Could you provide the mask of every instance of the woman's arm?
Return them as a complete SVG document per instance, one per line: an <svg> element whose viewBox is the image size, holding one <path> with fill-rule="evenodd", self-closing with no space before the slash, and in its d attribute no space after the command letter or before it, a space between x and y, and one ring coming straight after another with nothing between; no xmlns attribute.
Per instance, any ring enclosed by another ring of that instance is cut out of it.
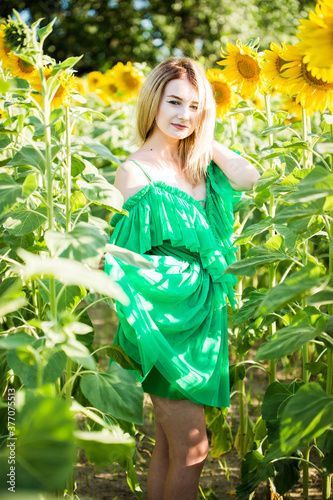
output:
<svg viewBox="0 0 333 500"><path fill-rule="evenodd" d="M214 140L212 149L213 153L213 160L224 173L227 177L233 189L240 191L244 191L251 190L258 179L260 175L255 168L250 162L233 151Z"/></svg>

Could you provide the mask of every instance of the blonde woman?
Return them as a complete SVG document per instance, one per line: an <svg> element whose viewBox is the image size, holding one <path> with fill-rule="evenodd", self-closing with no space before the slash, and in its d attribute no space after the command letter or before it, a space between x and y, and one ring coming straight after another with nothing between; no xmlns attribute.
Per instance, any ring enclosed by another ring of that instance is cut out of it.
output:
<svg viewBox="0 0 333 500"><path fill-rule="evenodd" d="M202 68L190 58L169 58L158 65L150 74L141 88L137 103L136 135L141 147L118 168L114 185L124 195L124 207L130 215L115 214L110 224L114 227L111 243L145 255L155 269L139 269L106 253L105 272L118 281L131 300L129 307L116 302L119 321L115 342L124 349L138 370L132 371L152 400L155 413L155 443L148 474L148 500L193 500L197 498L200 474L208 452L204 406L229 407L228 345L226 299L234 308L236 303L233 288L235 276L222 273L234 259L235 250L230 241L233 228L233 205L242 191L250 190L259 176L254 167L245 159L214 140L215 104L212 90Z"/></svg>

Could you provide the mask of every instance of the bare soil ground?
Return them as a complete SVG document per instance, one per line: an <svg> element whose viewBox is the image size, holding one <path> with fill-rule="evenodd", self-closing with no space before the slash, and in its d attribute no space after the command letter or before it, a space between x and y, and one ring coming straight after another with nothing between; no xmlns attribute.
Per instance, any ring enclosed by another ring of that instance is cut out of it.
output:
<svg viewBox="0 0 333 500"><path fill-rule="evenodd" d="M80 500L135 500L135 495L131 492L127 482L125 472L116 464L97 472L93 465L89 464L83 452L80 452L75 470L75 479L77 487L77 495ZM232 448L229 452L216 459L209 455L201 475L199 500L221 500L236 497L236 487L240 482L240 468L241 462L236 449ZM153 447L152 441L154 436L154 420L152 404L148 395L145 395L144 414L144 424L137 427L137 458L136 471L143 494L143 500L147 499L146 481L150 458ZM112 343L117 323L117 318L115 313L105 306L99 305L91 313L96 333L95 347ZM246 386L248 390L248 403L251 417L255 420L260 414L260 405L267 383L266 376L262 370L252 369L246 381ZM314 468L310 468L309 500L321 500L321 484L320 477ZM235 435L238 427L239 413L237 395L232 398L231 406L229 410L228 419ZM261 484L254 495L252 500L282 499L282 497L272 494L268 489L266 484ZM293 488L289 494L284 496L284 500L300 500L304 498L301 480ZM278 379L284 382L291 382L293 378L286 368L280 367ZM109 359L105 357L101 362L103 368L107 368ZM311 457L312 461L316 462L316 457Z"/></svg>

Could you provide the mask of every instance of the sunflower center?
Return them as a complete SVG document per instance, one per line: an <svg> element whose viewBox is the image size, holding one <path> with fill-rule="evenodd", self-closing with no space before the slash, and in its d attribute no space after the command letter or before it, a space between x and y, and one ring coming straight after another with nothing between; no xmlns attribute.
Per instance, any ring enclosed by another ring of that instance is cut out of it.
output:
<svg viewBox="0 0 333 500"><path fill-rule="evenodd" d="M282 70L281 72L281 67L287 62L278 56L277 57L275 63L276 69L279 74L283 72Z"/></svg>
<svg viewBox="0 0 333 500"><path fill-rule="evenodd" d="M136 88L137 86L137 78L132 75L131 73L127 72L126 71L123 75L123 81L128 88Z"/></svg>
<svg viewBox="0 0 333 500"><path fill-rule="evenodd" d="M7 25L4 30L6 43L10 50L18 50L27 45L29 37L29 33L26 26L22 22L16 21L10 21Z"/></svg>
<svg viewBox="0 0 333 500"><path fill-rule="evenodd" d="M255 59L248 55L240 54L239 54L237 62L237 67L239 72L242 76L244 78L250 80L257 80L259 77L260 72L260 68L258 63Z"/></svg>
<svg viewBox="0 0 333 500"><path fill-rule="evenodd" d="M231 92L229 87L228 84L219 82L213 82L214 91L215 99L217 104L222 105L229 102L230 100Z"/></svg>
<svg viewBox="0 0 333 500"><path fill-rule="evenodd" d="M35 69L34 65L20 58L18 58L17 63L19 68L22 72L23 73L28 75L32 74L35 70Z"/></svg>
<svg viewBox="0 0 333 500"><path fill-rule="evenodd" d="M113 83L111 83L106 86L106 90L111 94L112 94L116 93L118 89L117 88Z"/></svg>
<svg viewBox="0 0 333 500"><path fill-rule="evenodd" d="M321 79L317 79L317 78L313 76L309 70L307 70L307 64L306 64L302 62L302 73L304 77L305 80L314 87L320 90L328 90L333 89L333 82L331 83L325 82Z"/></svg>

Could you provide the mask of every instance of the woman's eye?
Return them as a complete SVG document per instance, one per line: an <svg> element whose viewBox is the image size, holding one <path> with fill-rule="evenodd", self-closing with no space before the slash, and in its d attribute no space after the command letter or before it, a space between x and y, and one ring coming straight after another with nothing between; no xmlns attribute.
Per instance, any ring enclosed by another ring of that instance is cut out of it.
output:
<svg viewBox="0 0 333 500"><path fill-rule="evenodd" d="M198 108L198 106L194 105L191 107L195 110L199 109Z"/></svg>
<svg viewBox="0 0 333 500"><path fill-rule="evenodd" d="M168 101L168 103L175 104L179 104L179 102L177 101Z"/></svg>

